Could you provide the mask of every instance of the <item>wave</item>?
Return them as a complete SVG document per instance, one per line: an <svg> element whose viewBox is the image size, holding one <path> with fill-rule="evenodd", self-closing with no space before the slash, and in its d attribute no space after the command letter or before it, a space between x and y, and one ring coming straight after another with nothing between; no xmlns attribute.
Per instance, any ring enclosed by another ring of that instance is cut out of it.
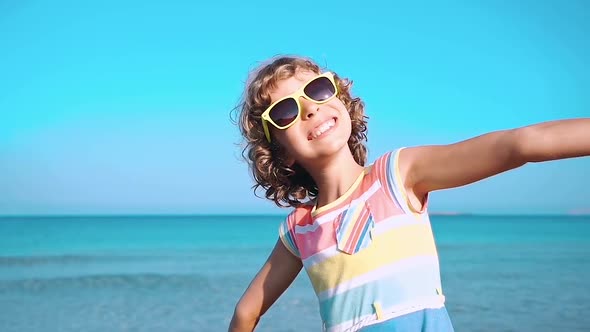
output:
<svg viewBox="0 0 590 332"><path fill-rule="evenodd" d="M205 288L210 286L215 283L219 283L219 277L215 278L200 274L170 274L148 273L130 274L105 274L74 276L43 278L34 278L0 281L0 292L13 291L54 291L67 288L74 289L86 288L94 290L106 288L129 289L148 289L152 290L160 288L165 289L169 288L188 287Z"/></svg>
<svg viewBox="0 0 590 332"><path fill-rule="evenodd" d="M47 255L45 256L0 256L0 266L27 266L47 264L70 264L94 262L106 262L129 261L133 261L158 258L163 256L149 255Z"/></svg>
<svg viewBox="0 0 590 332"><path fill-rule="evenodd" d="M70 264L96 262L123 262L168 259L197 259L214 255L222 257L231 257L237 254L246 256L253 255L261 255L266 256L272 248L261 246L251 246L243 248L236 247L206 248L176 249L166 248L157 250L119 251L115 253L60 254L40 255L0 255L0 267L5 266L29 266L47 264Z"/></svg>

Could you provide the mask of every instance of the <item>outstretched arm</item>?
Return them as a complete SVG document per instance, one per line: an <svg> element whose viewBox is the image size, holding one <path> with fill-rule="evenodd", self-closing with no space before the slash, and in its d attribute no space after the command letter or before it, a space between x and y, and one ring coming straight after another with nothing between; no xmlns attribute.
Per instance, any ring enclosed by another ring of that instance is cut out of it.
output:
<svg viewBox="0 0 590 332"><path fill-rule="evenodd" d="M251 283L239 301L236 307L230 324L229 331L232 332L253 331L257 324L260 318L289 286L301 270L302 266L301 260L290 253L279 239L268 259Z"/></svg>
<svg viewBox="0 0 590 332"><path fill-rule="evenodd" d="M409 198L416 207L420 207L420 203L428 192L441 189L456 187L472 183L497 174L523 165L528 162L537 162L584 156L590 155L590 118L547 122L515 129L493 132L457 143L448 145L415 147L402 150L399 163L400 172L405 180L404 184L408 192Z"/></svg>

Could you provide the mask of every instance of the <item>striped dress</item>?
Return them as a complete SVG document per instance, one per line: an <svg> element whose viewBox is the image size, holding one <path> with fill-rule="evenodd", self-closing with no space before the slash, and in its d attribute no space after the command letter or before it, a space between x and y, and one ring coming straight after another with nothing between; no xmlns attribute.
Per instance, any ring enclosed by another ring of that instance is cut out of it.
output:
<svg viewBox="0 0 590 332"><path fill-rule="evenodd" d="M301 259L318 299L324 331L334 332L347 331L454 331L444 305L444 299L441 284L438 257L428 215L425 210L416 211L409 205L399 174L397 164L400 149L380 156L371 167L367 167L345 194L330 204L317 209L311 205L296 208L279 227L280 238L288 250Z"/></svg>

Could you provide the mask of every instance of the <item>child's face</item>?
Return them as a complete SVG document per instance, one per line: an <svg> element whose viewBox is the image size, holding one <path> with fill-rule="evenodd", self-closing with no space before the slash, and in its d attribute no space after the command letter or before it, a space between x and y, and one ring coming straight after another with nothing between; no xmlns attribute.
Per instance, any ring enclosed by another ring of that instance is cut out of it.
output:
<svg viewBox="0 0 590 332"><path fill-rule="evenodd" d="M287 129L281 130L271 126L272 135L286 151L289 158L305 166L313 165L320 158L332 156L338 153L350 153L347 143L351 134L351 120L345 105L336 97L323 104L317 104L304 98L299 99L301 107L300 119ZM298 70L294 76L277 82L277 88L270 91L271 103L295 92L304 84L319 74L305 70Z"/></svg>

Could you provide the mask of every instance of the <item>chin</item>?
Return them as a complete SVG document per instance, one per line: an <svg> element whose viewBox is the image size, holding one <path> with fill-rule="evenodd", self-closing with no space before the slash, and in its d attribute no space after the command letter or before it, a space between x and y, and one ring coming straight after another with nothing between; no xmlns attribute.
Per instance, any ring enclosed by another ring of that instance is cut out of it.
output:
<svg viewBox="0 0 590 332"><path fill-rule="evenodd" d="M318 146L316 151L320 156L325 157L331 156L340 153L344 149L349 150L348 145L348 140L349 136L344 136L342 137L334 137L334 139L326 140L322 142L321 146Z"/></svg>

